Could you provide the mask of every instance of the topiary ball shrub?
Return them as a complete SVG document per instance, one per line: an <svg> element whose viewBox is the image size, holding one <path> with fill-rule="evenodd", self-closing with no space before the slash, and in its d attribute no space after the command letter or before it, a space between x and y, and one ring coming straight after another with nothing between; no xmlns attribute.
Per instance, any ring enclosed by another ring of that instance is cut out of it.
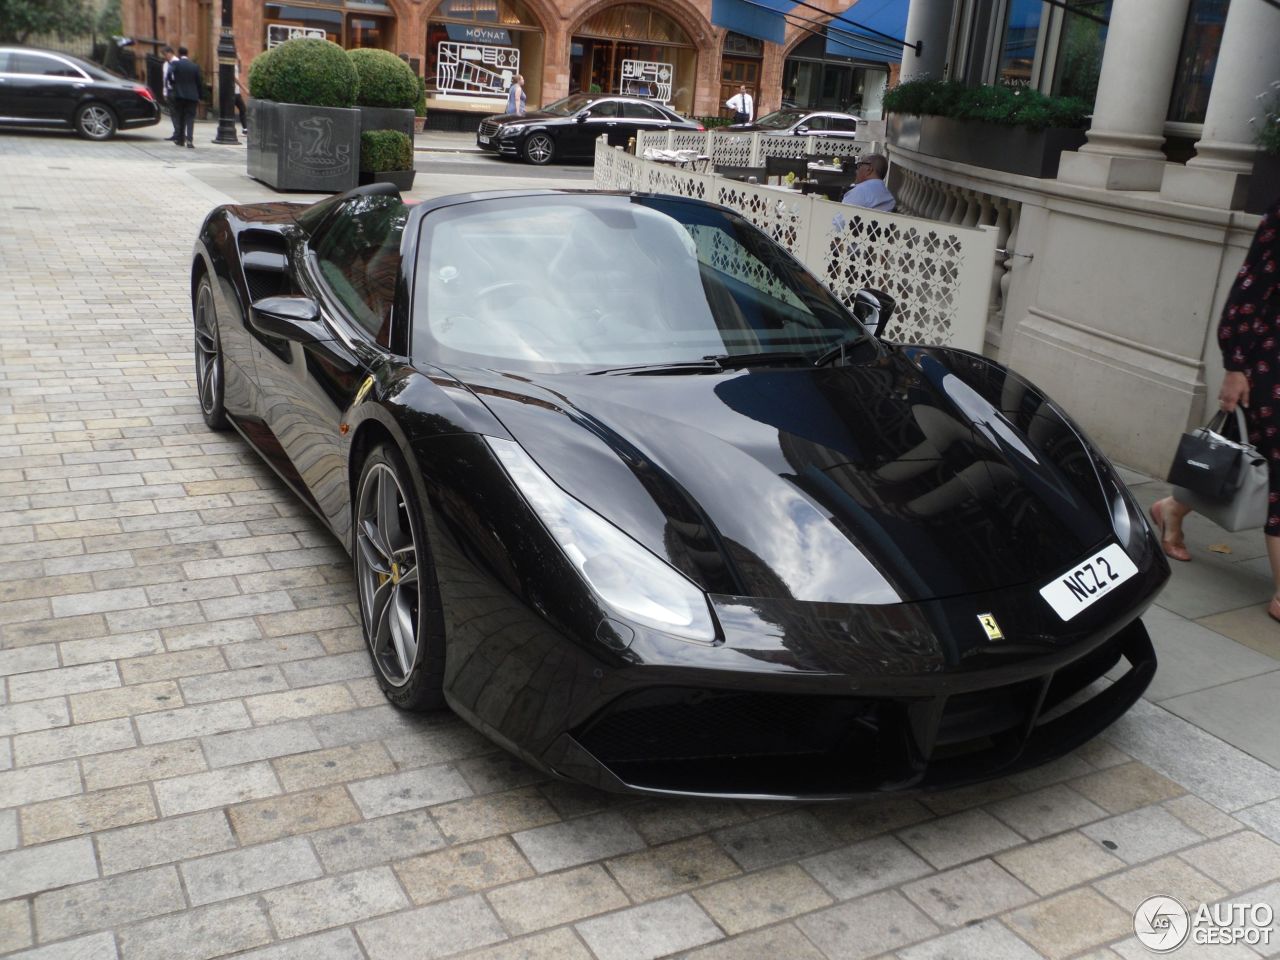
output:
<svg viewBox="0 0 1280 960"><path fill-rule="evenodd" d="M360 170L366 172L408 171L413 169L413 148L409 138L403 132L391 130L364 131L361 135Z"/></svg>
<svg viewBox="0 0 1280 960"><path fill-rule="evenodd" d="M251 95L279 102L324 107L352 107L357 101L359 90L359 77L351 60L340 46L327 40L308 38L298 38L287 41L272 49L267 56L265 65L259 69L258 93L253 91L251 70ZM254 60L254 67L258 66L259 58Z"/></svg>
<svg viewBox="0 0 1280 960"><path fill-rule="evenodd" d="M418 98L418 88L417 77L407 63L391 52L379 49L361 48L348 51L347 54L359 77L359 91L356 103L360 106L391 108L413 108Z"/></svg>
<svg viewBox="0 0 1280 960"><path fill-rule="evenodd" d="M270 48L255 57L250 64L247 77L249 96L254 99L272 99L268 95L271 79L271 57L275 48Z"/></svg>
<svg viewBox="0 0 1280 960"><path fill-rule="evenodd" d="M415 115L420 118L425 118L427 114L426 94L425 79L419 76L415 78L418 91L414 107Z"/></svg>

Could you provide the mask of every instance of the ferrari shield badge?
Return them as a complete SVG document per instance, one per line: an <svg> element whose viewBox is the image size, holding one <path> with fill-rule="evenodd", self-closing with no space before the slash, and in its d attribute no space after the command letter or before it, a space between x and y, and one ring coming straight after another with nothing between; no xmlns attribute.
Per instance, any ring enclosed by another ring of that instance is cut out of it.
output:
<svg viewBox="0 0 1280 960"><path fill-rule="evenodd" d="M977 617L989 640L994 641L1004 639L1004 636L993 614L989 613L980 613Z"/></svg>

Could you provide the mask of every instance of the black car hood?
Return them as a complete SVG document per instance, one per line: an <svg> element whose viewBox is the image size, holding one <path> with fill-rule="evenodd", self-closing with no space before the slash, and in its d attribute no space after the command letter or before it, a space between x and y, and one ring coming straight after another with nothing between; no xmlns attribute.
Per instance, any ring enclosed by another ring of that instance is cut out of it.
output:
<svg viewBox="0 0 1280 960"><path fill-rule="evenodd" d="M1113 533L1093 457L1065 418L1026 382L980 357L939 349L891 348L871 364L762 368L684 375L506 375L489 371L457 372L558 484L714 593L840 603L891 603L943 597L1046 580Z"/></svg>
<svg viewBox="0 0 1280 960"><path fill-rule="evenodd" d="M526 123L543 122L551 120L565 120L566 116L540 111L529 111L524 114L511 114L497 115L487 118L501 125L517 125Z"/></svg>

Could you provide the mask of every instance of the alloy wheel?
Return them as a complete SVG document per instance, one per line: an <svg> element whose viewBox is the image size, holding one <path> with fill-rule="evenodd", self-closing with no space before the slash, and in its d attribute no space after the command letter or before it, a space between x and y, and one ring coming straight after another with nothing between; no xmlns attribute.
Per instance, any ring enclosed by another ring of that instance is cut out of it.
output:
<svg viewBox="0 0 1280 960"><path fill-rule="evenodd" d="M217 409L221 393L221 375L222 367L219 361L219 344L216 315L211 289L207 284L201 284L198 294L195 313L195 358L198 395L202 410L207 415L213 415Z"/></svg>
<svg viewBox="0 0 1280 960"><path fill-rule="evenodd" d="M531 162L541 165L550 162L554 154L554 144L549 136L539 133L530 137L526 144L526 155Z"/></svg>
<svg viewBox="0 0 1280 960"><path fill-rule="evenodd" d="M83 109L80 115L80 125L86 136L93 139L105 139L111 136L114 131L114 119L109 109L99 105L89 105Z"/></svg>
<svg viewBox="0 0 1280 960"><path fill-rule="evenodd" d="M362 616L366 635L379 670L390 685L402 686L409 680L418 656L419 594L418 547L409 516L408 501L394 471L387 464L377 463L366 474L358 499L355 555Z"/></svg>

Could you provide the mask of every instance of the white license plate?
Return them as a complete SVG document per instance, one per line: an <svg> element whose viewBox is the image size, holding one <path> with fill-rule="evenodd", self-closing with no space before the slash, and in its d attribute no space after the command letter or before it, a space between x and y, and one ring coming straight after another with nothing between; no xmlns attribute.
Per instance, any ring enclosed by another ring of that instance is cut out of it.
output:
<svg viewBox="0 0 1280 960"><path fill-rule="evenodd" d="M1073 569L1064 572L1040 589L1040 594L1064 621L1068 621L1106 595L1137 573L1136 566L1120 546L1113 543L1100 550Z"/></svg>
<svg viewBox="0 0 1280 960"><path fill-rule="evenodd" d="M490 142L490 138L487 136L478 136L478 142L481 144L487 144Z"/></svg>

